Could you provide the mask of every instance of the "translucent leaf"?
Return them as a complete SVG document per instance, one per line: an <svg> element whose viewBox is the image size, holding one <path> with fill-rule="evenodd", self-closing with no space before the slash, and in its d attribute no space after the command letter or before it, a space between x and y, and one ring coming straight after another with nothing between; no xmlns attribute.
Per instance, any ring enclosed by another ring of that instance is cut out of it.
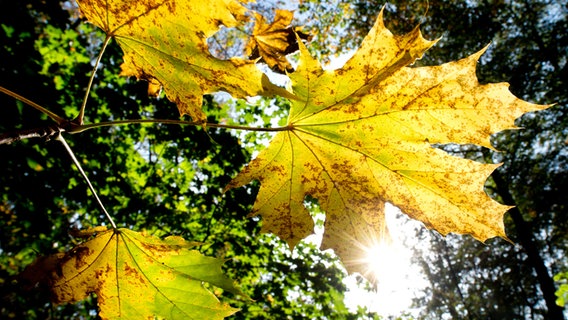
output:
<svg viewBox="0 0 568 320"><path fill-rule="evenodd" d="M57 304L80 301L92 293L96 294L100 311L100 317L104 319L146 319L155 317L169 319L221 319L232 314L238 310L219 302L216 296L203 287L203 283L208 283L235 293L240 293L230 279L226 278L221 271L223 260L204 256L197 251L189 249L196 244L174 236L163 239L125 229L103 231L92 239L74 248L64 255L60 254L38 260L39 268L32 266L30 270L42 271L47 278L46 282L51 292L53 302Z"/></svg>
<svg viewBox="0 0 568 320"><path fill-rule="evenodd" d="M228 188L242 186L254 180L261 181L261 187L252 211L252 215L262 215L263 231L274 233L288 242L291 248L314 231L312 218L304 206L305 196L316 198L326 215L322 249L331 248L338 254L349 271L364 272L364 258L366 248L388 237L384 215L385 202L393 203L407 214L444 235L450 232L471 235L481 241L497 236L505 237L503 215L509 208L494 201L484 192L484 182L498 165L480 163L452 156L431 145L445 143L476 144L490 148L489 135L501 130L514 128L514 119L526 112L546 108L525 102L512 96L506 83L479 85L474 69L481 52L459 61L432 67L408 67L436 42L424 40L418 28L404 36L394 36L383 25L382 14L356 53L340 70L324 71L319 62L312 58L306 48L300 43L301 57L297 71L291 74L292 93L299 98L292 102L287 128L276 135L268 146L229 184Z"/></svg>
<svg viewBox="0 0 568 320"><path fill-rule="evenodd" d="M286 94L286 92L271 84L267 77L255 66L254 61L238 59L221 60L212 56L208 50L206 39L218 31L221 25L233 28L246 19L246 9L235 0L182 0L172 1L150 0L112 0L108 1L90 0L78 0L80 9L87 19L99 27L116 40L124 51L124 62L122 66L122 75L133 76L150 81L152 92L156 92L156 80L162 85L169 100L177 104L180 113L190 115L194 121L204 122L206 118L201 108L203 94L220 91L225 91L238 98L257 95Z"/></svg>

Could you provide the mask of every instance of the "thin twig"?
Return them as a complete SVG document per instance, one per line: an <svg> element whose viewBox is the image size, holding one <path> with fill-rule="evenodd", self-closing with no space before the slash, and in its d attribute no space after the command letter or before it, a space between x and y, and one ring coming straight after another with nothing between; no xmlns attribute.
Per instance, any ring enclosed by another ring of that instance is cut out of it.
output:
<svg viewBox="0 0 568 320"><path fill-rule="evenodd" d="M61 125L67 121L67 120L34 102L14 92L1 86L0 87L0 92L1 92L14 98L26 104L47 115L48 116L58 124Z"/></svg>
<svg viewBox="0 0 568 320"><path fill-rule="evenodd" d="M103 211L113 228L113 229L117 229L116 225L109 213L108 213L99 197L86 174L82 168L79 162L68 144L61 134L60 132L55 139L61 142L69 154L72 160L84 178L87 183L89 188L95 197L98 204Z"/></svg>
<svg viewBox="0 0 568 320"><path fill-rule="evenodd" d="M72 121L81 125L83 124L84 116L87 102L90 92L91 88L93 84L96 73L105 50L107 46L111 39L111 37L107 36L104 41L102 48L95 62L87 87L79 113L79 115Z"/></svg>

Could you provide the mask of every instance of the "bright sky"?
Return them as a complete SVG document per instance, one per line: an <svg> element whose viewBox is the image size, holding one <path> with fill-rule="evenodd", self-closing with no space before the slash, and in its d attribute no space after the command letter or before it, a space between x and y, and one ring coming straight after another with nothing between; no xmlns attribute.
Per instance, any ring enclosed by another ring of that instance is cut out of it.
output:
<svg viewBox="0 0 568 320"><path fill-rule="evenodd" d="M406 239L406 235L414 235L416 228L424 227L418 222L402 216L399 209L387 203L386 210L386 219L392 238L392 243L377 248L377 254L369 258L370 267L374 269L374 274L379 281L375 292L369 292L357 284L357 275L351 275L345 278L344 282L349 290L345 294L345 302L347 307L354 311L361 306L384 317L393 316L399 316L405 312L409 312L412 299L419 290L428 284L418 266L411 264L412 250L404 245L403 241L413 245L411 239ZM306 241L313 243L317 246L321 244L323 229L316 227L314 235L308 237Z"/></svg>
<svg viewBox="0 0 568 320"><path fill-rule="evenodd" d="M377 248L377 254L368 259L378 280L376 292L370 293L358 287L355 276L349 276L345 282L349 289L345 297L347 307L354 309L358 306L362 306L385 317L392 316L400 316L403 312L408 312L413 298L417 292L428 284L418 266L411 264L412 250L403 244L403 240L410 241L404 237L415 234L415 229L423 227L420 223L401 216L399 209L387 204L386 209L386 219L392 238L392 243Z"/></svg>

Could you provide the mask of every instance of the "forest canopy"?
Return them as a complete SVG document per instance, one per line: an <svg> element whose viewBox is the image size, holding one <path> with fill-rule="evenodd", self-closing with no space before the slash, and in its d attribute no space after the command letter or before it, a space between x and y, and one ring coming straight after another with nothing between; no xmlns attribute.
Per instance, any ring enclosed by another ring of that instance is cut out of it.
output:
<svg viewBox="0 0 568 320"><path fill-rule="evenodd" d="M417 302L425 315L464 317L504 316L564 318L556 302L553 274L565 271L564 201L562 195L566 157L565 95L559 92L566 77L566 39L559 31L566 23L566 11L553 5L518 2L509 18L506 4L471 3L471 7L443 2L425 7L404 0L390 5L338 1L336 6L316 1L300 2L295 19L290 11L273 9L280 3L252 4L229 1L192 2L100 2L84 0L77 3L10 3L10 14L2 14L2 133L2 239L2 316L30 318L96 316L107 318L146 316L216 318L263 318L281 315L306 318L375 316L367 309L350 310L343 303L345 269L373 280L362 261L368 248L390 237L384 217L385 204L392 204L433 231L417 230L417 238L433 244L430 251L416 246L416 260L433 286ZM498 297L501 287L482 288L481 269L504 278L509 285L524 292L520 298L488 308L473 299L479 290ZM331 70L322 67L331 49L356 51L344 66ZM466 234L482 241L498 236L520 245L490 240L485 248L467 237L438 237L449 233ZM522 16L531 14L540 26L518 34ZM303 240L315 230L323 230L321 249ZM416 27L418 16L407 18L411 8L423 14L424 26ZM438 27L465 16L469 19L444 31ZM493 46L485 49L484 37L495 36ZM447 295L435 290L438 283L448 286ZM476 249L487 253L481 261L474 259ZM286 77L286 85L277 84L276 77ZM490 28L472 28L475 21Z"/></svg>

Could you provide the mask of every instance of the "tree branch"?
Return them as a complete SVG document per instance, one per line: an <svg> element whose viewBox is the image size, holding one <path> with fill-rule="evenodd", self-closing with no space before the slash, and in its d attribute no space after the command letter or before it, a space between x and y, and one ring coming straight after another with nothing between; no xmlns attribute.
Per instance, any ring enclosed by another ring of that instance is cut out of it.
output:
<svg viewBox="0 0 568 320"><path fill-rule="evenodd" d="M204 124L196 122L179 120L165 119L134 119L130 120L120 120L81 125L64 119L60 125L55 124L43 127L31 129L16 130L11 132L0 134L0 144L10 144L24 139L33 138L43 138L48 140L53 139L58 132L65 132L73 134L96 128L118 125L139 124L149 123L153 124L184 125L201 126ZM232 125L228 125L213 123L206 123L205 128L216 128L240 130L247 131L270 132L287 131L292 129L292 127L278 127L274 128L254 127Z"/></svg>
<svg viewBox="0 0 568 320"><path fill-rule="evenodd" d="M537 279L548 310L547 315L547 319L556 319L561 320L565 319L563 312L563 308L555 304L556 298L555 294L556 288L553 279L544 261L539 252L538 246L533 237L533 231L529 222L525 221L521 213L516 206L508 211L517 231L517 239L527 255L527 260L537 275ZM496 185L497 192L501 197L505 204L514 204L515 202L513 197L509 190L509 183L500 171L496 170L492 175Z"/></svg>
<svg viewBox="0 0 568 320"><path fill-rule="evenodd" d="M18 130L6 133L0 134L0 144L11 144L20 141L24 139L35 138L42 138L46 140L54 139L61 130L56 124L53 124L48 126L38 128Z"/></svg>
<svg viewBox="0 0 568 320"><path fill-rule="evenodd" d="M269 132L286 131L291 130L291 127L279 127L273 128L253 127L234 125L229 125L214 123L207 123L204 125L199 122L186 121L182 120L162 119L134 119L130 120L120 120L81 125L75 125L65 129L67 133L77 133L96 128L117 125L139 124L148 123L173 124L178 125L182 125L203 126L207 128L216 128L231 129L247 131L256 131Z"/></svg>

